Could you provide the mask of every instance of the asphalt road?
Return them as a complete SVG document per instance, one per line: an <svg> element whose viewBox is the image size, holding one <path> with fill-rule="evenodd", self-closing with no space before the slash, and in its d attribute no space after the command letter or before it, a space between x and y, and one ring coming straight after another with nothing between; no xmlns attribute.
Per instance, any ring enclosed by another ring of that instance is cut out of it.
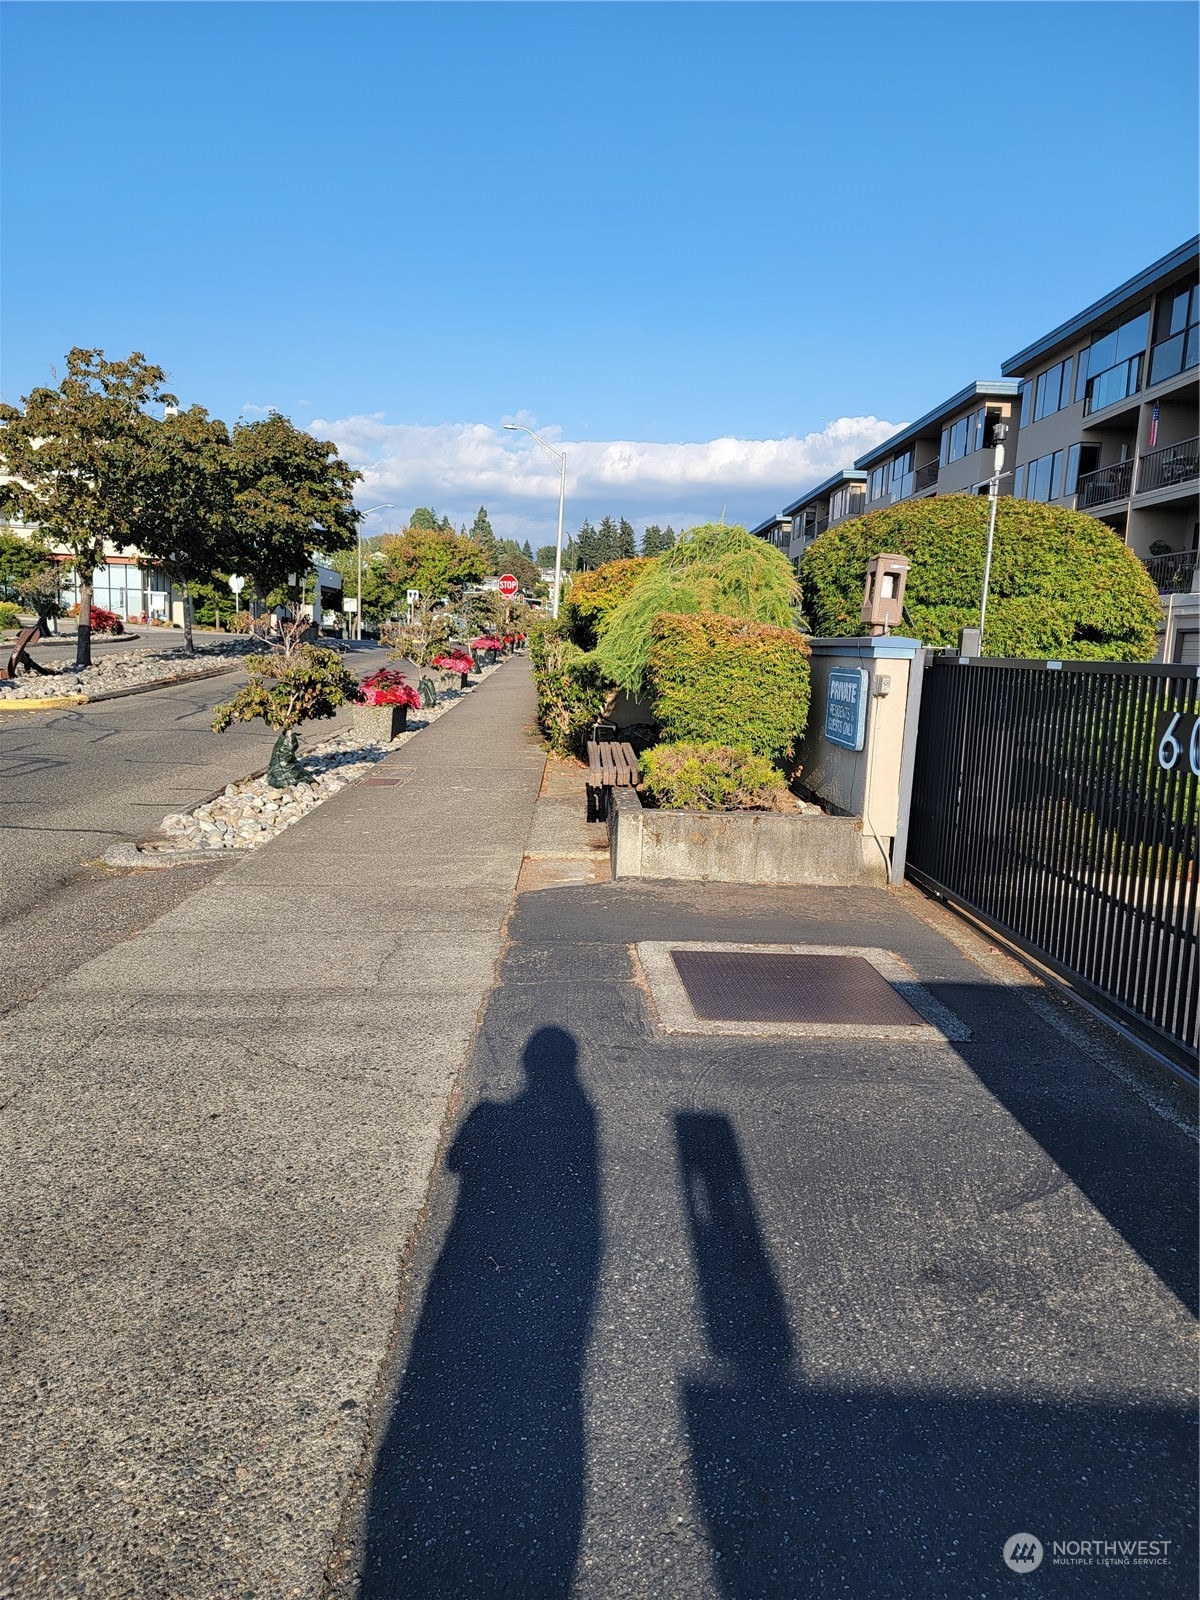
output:
<svg viewBox="0 0 1200 1600"><path fill-rule="evenodd" d="M155 829L166 814L190 808L234 780L265 765L274 735L260 723L236 725L220 736L211 732L212 709L245 679L240 672L59 712L0 713L0 926L40 903L116 841L141 838ZM386 662L386 652L366 646L350 655L355 671L366 672ZM313 739L342 723L337 720L307 729Z"/></svg>

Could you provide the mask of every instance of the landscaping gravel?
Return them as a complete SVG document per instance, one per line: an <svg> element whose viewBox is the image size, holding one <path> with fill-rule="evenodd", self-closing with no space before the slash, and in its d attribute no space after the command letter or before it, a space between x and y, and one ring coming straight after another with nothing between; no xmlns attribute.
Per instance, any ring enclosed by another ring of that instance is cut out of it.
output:
<svg viewBox="0 0 1200 1600"><path fill-rule="evenodd" d="M237 638L206 646L197 646L195 655L188 657L182 645L154 650L123 651L98 657L90 667L82 669L73 664L52 668L46 676L27 674L14 681L0 682L0 699L33 700L71 694L98 695L211 672L216 668L239 666L247 654L264 648L261 639Z"/></svg>
<svg viewBox="0 0 1200 1600"><path fill-rule="evenodd" d="M302 763L312 780L280 789L269 786L265 774L226 785L222 794L187 813L170 814L162 820L162 837L141 842L141 852L250 849L275 837L349 784L369 775L374 766L463 699L467 692L457 688L440 690L437 704L409 717L406 730L384 745L349 730L332 736L302 753ZM497 670L492 666L481 669L479 680Z"/></svg>

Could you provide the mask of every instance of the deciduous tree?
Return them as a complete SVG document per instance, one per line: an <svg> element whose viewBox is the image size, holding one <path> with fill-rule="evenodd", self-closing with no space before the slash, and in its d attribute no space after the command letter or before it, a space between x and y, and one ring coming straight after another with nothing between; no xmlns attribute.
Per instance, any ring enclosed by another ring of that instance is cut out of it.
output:
<svg viewBox="0 0 1200 1600"><path fill-rule="evenodd" d="M334 444L313 437L276 412L267 418L235 427L229 454L233 478L233 541L230 556L231 569L250 574L261 596L285 583L290 573L307 570L316 552L327 554L353 547L361 515L352 504L353 486L362 476L340 457Z"/></svg>
<svg viewBox="0 0 1200 1600"><path fill-rule="evenodd" d="M236 570L230 563L234 542L233 522L234 478L230 460L230 440L226 425L198 405L183 411L169 411L163 419L144 418L141 466L144 490L134 531L136 547L160 564L184 593L184 637L186 653L194 654L191 585L208 583L216 574Z"/></svg>
<svg viewBox="0 0 1200 1600"><path fill-rule="evenodd" d="M69 550L78 581L80 602L76 665L90 666L91 616L94 574L109 552L131 548L143 509L144 423L151 405L173 405L176 398L165 390L166 374L137 351L124 361L109 361L102 350L75 347L68 353L66 375L56 388L38 387L23 399L21 406L0 405L0 464L8 478L0 486L0 508L38 525L48 540Z"/></svg>

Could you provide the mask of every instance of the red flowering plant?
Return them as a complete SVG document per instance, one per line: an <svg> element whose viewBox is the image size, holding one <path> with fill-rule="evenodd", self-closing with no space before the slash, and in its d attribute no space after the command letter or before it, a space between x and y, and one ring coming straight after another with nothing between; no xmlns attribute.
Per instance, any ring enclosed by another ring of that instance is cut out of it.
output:
<svg viewBox="0 0 1200 1600"><path fill-rule="evenodd" d="M372 675L364 679L359 686L356 698L358 703L375 706L404 706L414 709L420 709L422 702L419 693L400 672L386 669L381 669Z"/></svg>
<svg viewBox="0 0 1200 1600"><path fill-rule="evenodd" d="M432 663L434 667L444 671L464 675L474 670L476 662L468 655L457 651L452 654L435 657Z"/></svg>
<svg viewBox="0 0 1200 1600"><path fill-rule="evenodd" d="M503 647L503 639L493 635L483 635L471 641L470 648L476 651L500 651Z"/></svg>

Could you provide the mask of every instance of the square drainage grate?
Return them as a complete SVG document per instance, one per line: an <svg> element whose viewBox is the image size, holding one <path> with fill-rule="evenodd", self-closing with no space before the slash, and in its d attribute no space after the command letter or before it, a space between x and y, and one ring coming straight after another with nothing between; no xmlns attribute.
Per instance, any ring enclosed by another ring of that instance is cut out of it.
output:
<svg viewBox="0 0 1200 1600"><path fill-rule="evenodd" d="M919 983L911 969L890 951L868 946L766 945L647 941L636 944L636 954L662 1028L669 1033L753 1035L767 1037L869 1039L923 1042L970 1039L970 1030Z"/></svg>
<svg viewBox="0 0 1200 1600"><path fill-rule="evenodd" d="M772 953L671 949L671 957L696 1015L703 1020L773 1023L819 1023L904 1026L920 1025L924 1020L862 955Z"/></svg>

